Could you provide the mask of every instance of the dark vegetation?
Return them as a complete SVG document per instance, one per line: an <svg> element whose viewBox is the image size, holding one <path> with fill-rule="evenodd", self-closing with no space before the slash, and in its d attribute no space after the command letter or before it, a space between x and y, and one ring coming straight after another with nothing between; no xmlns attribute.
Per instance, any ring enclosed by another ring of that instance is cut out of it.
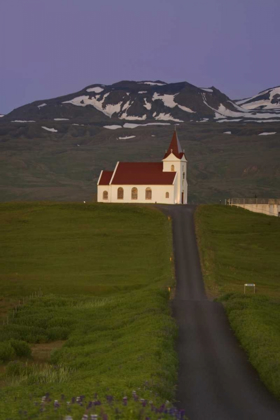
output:
<svg viewBox="0 0 280 420"><path fill-rule="evenodd" d="M72 125L73 121L44 121L33 123L11 123L0 120L0 201L23 200L93 201L96 191L96 182L102 169L113 170L117 160L130 161L160 161L172 137L173 126L151 126L128 129L109 130L102 128L103 123L94 125L83 121L80 126ZM188 163L189 194L190 202L197 203L216 202L231 197L273 197L280 197L280 142L279 123L261 124L222 123L210 122L204 123L190 122L178 126L179 139L186 152ZM53 127L59 131L53 134L44 130L40 126ZM272 136L257 136L264 131L278 133ZM134 139L118 140L118 137L136 135ZM223 133L227 131L232 131L231 136Z"/></svg>
<svg viewBox="0 0 280 420"><path fill-rule="evenodd" d="M173 271L170 256L172 252L170 223L164 215L157 210L134 206L83 204L4 204L0 205L0 233L1 296L18 306L16 311L10 310L0 329L0 418L45 418L48 412L55 409L55 413L46 418L58 418L67 413L82 416L84 412L110 414L110 418L145 418L144 414L157 419L156 409L167 399L173 400L176 377L177 358L173 347L176 330L168 305L169 295L168 287L173 285ZM102 401L102 412L99 404L91 404L89 409L77 397L91 401L95 400ZM166 418L174 418L176 412L169 413L165 405ZM108 405L108 395L119 401ZM53 407L54 398L60 400L59 407ZM138 394L137 401L132 396L133 390ZM65 402L74 398L74 402L67 406ZM128 406L122 399L127 396L129 400Z"/></svg>
<svg viewBox="0 0 280 420"><path fill-rule="evenodd" d="M257 370L261 379L273 394L280 400L280 280L279 276L280 268L280 241L280 218L258 214L234 207L204 205L198 208L196 214L196 221L198 240L205 283L209 294L219 299L224 305L228 315L231 326L247 353L250 361ZM256 294L254 295L248 289L245 295L243 289L244 283L256 283Z"/></svg>

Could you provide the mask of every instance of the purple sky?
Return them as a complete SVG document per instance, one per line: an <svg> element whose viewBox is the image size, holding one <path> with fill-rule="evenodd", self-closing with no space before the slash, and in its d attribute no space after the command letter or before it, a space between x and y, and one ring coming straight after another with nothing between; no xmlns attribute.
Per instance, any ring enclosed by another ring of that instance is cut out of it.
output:
<svg viewBox="0 0 280 420"><path fill-rule="evenodd" d="M167 82L184 81L200 86L215 86L234 99L249 96L269 87L280 85L280 0L0 0L0 113L7 113L13 109L26 103L74 92L92 83L110 84L124 79L137 80L151 80L160 79Z"/></svg>

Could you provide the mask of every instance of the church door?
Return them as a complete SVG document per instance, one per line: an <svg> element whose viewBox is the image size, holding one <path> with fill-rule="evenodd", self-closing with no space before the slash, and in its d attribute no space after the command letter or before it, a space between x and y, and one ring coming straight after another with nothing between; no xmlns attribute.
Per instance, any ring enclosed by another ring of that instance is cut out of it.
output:
<svg viewBox="0 0 280 420"><path fill-rule="evenodd" d="M184 204L184 192L182 192L182 204Z"/></svg>

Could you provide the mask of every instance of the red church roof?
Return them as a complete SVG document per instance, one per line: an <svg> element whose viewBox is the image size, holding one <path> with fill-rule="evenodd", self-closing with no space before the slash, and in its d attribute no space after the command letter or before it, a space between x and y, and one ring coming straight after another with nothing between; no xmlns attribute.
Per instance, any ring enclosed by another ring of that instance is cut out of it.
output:
<svg viewBox="0 0 280 420"><path fill-rule="evenodd" d="M104 171L103 169L98 185L109 185L111 178L113 174L113 171Z"/></svg>
<svg viewBox="0 0 280 420"><path fill-rule="evenodd" d="M111 181L111 184L116 185L172 185L177 172L163 172L163 163L139 162L119 162L115 173Z"/></svg>
<svg viewBox="0 0 280 420"><path fill-rule="evenodd" d="M181 147L177 134L176 130L175 130L170 144L168 149L164 156L164 159L172 153L178 158L180 159L185 155Z"/></svg>
<svg viewBox="0 0 280 420"><path fill-rule="evenodd" d="M176 176L176 172L163 172L163 162L119 162L114 171L102 171L98 185L172 185ZM167 152L164 157L165 158L172 153L178 158L180 159L185 155L181 147L176 130L175 130Z"/></svg>

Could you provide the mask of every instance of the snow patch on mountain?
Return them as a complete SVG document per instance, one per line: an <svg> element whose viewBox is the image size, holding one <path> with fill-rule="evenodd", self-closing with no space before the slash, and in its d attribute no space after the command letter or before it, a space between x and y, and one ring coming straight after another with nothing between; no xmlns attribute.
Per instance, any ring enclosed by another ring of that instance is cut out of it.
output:
<svg viewBox="0 0 280 420"><path fill-rule="evenodd" d="M211 93L213 93L213 89L209 88L200 88L201 90Z"/></svg>
<svg viewBox="0 0 280 420"><path fill-rule="evenodd" d="M196 113L196 112L187 107L177 104L177 106L181 109L186 112L192 113Z"/></svg>
<svg viewBox="0 0 280 420"><path fill-rule="evenodd" d="M130 120L134 121L132 120L139 120L141 121L146 120L147 116L148 115L138 116L132 116L128 115L125 113L126 114L122 114L119 118L121 119Z"/></svg>
<svg viewBox="0 0 280 420"><path fill-rule="evenodd" d="M145 84L153 86L162 86L166 85L166 83L152 82L147 81L145 82L139 82L139 84Z"/></svg>
<svg viewBox="0 0 280 420"><path fill-rule="evenodd" d="M54 118L54 121L69 121L69 119L67 118Z"/></svg>
<svg viewBox="0 0 280 420"><path fill-rule="evenodd" d="M59 131L54 128L51 128L43 126L40 128L42 128L47 131L55 133L56 132L57 132Z"/></svg>
<svg viewBox="0 0 280 420"><path fill-rule="evenodd" d="M274 135L278 132L262 132L264 133L260 133L259 136L263 136Z"/></svg>
<svg viewBox="0 0 280 420"><path fill-rule="evenodd" d="M164 105L170 108L173 108L177 106L177 105L174 100L174 96L176 95L166 94L160 94L156 92L155 92L152 98L153 101L160 100L164 103Z"/></svg>
<svg viewBox="0 0 280 420"><path fill-rule="evenodd" d="M104 110L108 116L109 114L110 118L113 114L118 113L120 112L121 108L122 102L112 105L113 104L109 104L105 106Z"/></svg>
<svg viewBox="0 0 280 420"><path fill-rule="evenodd" d="M152 107L151 103L148 102L146 98L144 98L145 103L144 106L146 109L150 110Z"/></svg>
<svg viewBox="0 0 280 420"><path fill-rule="evenodd" d="M118 137L119 140L125 140L134 138L137 137L133 135L131 136Z"/></svg>
<svg viewBox="0 0 280 420"><path fill-rule="evenodd" d="M169 121L169 120L177 122L183 122L185 121L174 118L169 112L169 114L161 113L157 115L154 113L153 115L156 120L164 120Z"/></svg>
<svg viewBox="0 0 280 420"><path fill-rule="evenodd" d="M191 113L195 113L194 111L187 107L180 105L174 101L175 96L179 94L160 94L156 92L155 92L152 98L153 101L159 100L163 100L162 101L166 107L173 108L177 107L176 106L185 111Z"/></svg>
<svg viewBox="0 0 280 420"><path fill-rule="evenodd" d="M32 120L14 120L10 122L17 123L33 123L36 121Z"/></svg>
<svg viewBox="0 0 280 420"><path fill-rule="evenodd" d="M125 123L123 127L125 128L129 128L133 129L132 128L148 126L161 125L161 126L170 125L170 123L161 123L155 122L153 123L139 124L129 123Z"/></svg>
<svg viewBox="0 0 280 420"><path fill-rule="evenodd" d="M103 113L107 116L111 117L114 113L119 113L121 109L122 103L122 102L115 104L107 104L103 109L103 104L106 98L110 93L110 92L103 96L102 100L98 101L96 98L84 95L80 96L68 101L64 101L63 103L68 103L72 104L76 106L80 106L84 107L88 105L92 106Z"/></svg>
<svg viewBox="0 0 280 420"><path fill-rule="evenodd" d="M215 122L221 123L228 122L226 123L231 122L229 123L234 122L239 122L243 120L241 119L221 119Z"/></svg>
<svg viewBox="0 0 280 420"><path fill-rule="evenodd" d="M39 109L45 106L48 106L46 105L48 104L44 103L40 105L38 105L38 107Z"/></svg>
<svg viewBox="0 0 280 420"><path fill-rule="evenodd" d="M104 128L112 130L117 130L115 129L124 128L120 125L111 125L107 126L108 125L104 126Z"/></svg>
<svg viewBox="0 0 280 420"><path fill-rule="evenodd" d="M97 87L91 87L93 88L89 88L88 87L87 92L91 92L100 93L105 90L103 89L105 88Z"/></svg>
<svg viewBox="0 0 280 420"><path fill-rule="evenodd" d="M268 123L273 122L273 123L275 122L280 123L280 119L271 119L269 120L257 120L253 121L253 122L262 123ZM252 121L245 120L245 122L252 122Z"/></svg>
<svg viewBox="0 0 280 420"><path fill-rule="evenodd" d="M131 105L131 102L129 101L127 102L123 105L122 110L123 111L127 110Z"/></svg>
<svg viewBox="0 0 280 420"><path fill-rule="evenodd" d="M233 133L230 131L226 131L228 132L224 132L223 134L231 135Z"/></svg>
<svg viewBox="0 0 280 420"><path fill-rule="evenodd" d="M147 93L147 91L140 91L137 93L142 94Z"/></svg>

